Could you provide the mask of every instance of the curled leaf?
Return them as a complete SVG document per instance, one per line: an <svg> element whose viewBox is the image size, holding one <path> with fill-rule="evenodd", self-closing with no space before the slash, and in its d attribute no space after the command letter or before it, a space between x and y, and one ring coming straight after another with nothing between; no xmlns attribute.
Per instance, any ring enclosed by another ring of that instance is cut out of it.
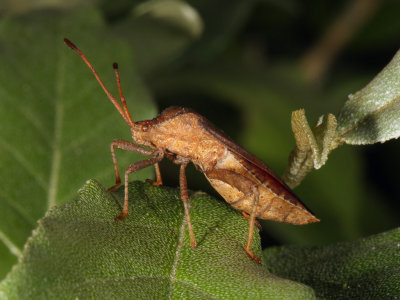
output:
<svg viewBox="0 0 400 300"><path fill-rule="evenodd" d="M291 154L288 168L283 178L288 185L293 188L298 185L313 168L318 169L326 163L330 151L335 148L336 126L337 124L335 116L331 114L325 116L321 116L316 125L311 129L306 118L304 109L300 109L292 113L292 128L296 142L296 146Z"/></svg>

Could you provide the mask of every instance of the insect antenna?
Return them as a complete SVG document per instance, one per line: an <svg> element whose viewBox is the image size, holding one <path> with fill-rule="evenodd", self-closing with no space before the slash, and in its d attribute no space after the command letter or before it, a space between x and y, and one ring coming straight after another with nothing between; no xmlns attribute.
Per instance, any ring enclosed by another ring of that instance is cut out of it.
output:
<svg viewBox="0 0 400 300"><path fill-rule="evenodd" d="M129 112L126 102L125 98L122 93L122 91L119 73L118 65L115 61L113 64L113 66L115 73L117 84L119 94L121 103L125 113L130 123L129 125L132 126L134 123Z"/></svg>
<svg viewBox="0 0 400 300"><path fill-rule="evenodd" d="M122 116L127 124L131 126L134 124L128 111L128 110L125 99L122 95L118 71L119 70L116 71L117 81L120 97L121 102L124 109L122 109L120 105L116 99L108 90L100 78L92 65L85 56L71 41L66 38L64 38L64 42L73 50L78 54L91 70L93 74L106 94L110 101L111 101ZM114 68L115 70L115 64L118 70L118 68L118 67L114 62Z"/></svg>

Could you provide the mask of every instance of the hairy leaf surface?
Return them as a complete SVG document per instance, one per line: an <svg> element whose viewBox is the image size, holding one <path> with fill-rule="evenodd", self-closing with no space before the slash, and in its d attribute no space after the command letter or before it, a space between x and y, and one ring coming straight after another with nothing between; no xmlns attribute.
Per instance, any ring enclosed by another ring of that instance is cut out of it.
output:
<svg viewBox="0 0 400 300"><path fill-rule="evenodd" d="M123 198L123 187L111 194L95 181L91 180L79 192L79 199L64 206L51 209L42 220L27 244L20 262L0 285L0 295L18 299L85 298L108 299L112 298L159 299L225 299L229 298L250 299L314 299L313 291L307 286L277 277L267 272L265 268L249 258L243 248L247 238L248 221L227 205L203 193L191 194L190 207L193 225L198 244L196 249L191 249L179 190L165 187L155 187L143 182L130 183L130 212L124 220L116 223L113 218L119 214ZM252 248L256 255L261 255L260 240L256 232Z"/></svg>

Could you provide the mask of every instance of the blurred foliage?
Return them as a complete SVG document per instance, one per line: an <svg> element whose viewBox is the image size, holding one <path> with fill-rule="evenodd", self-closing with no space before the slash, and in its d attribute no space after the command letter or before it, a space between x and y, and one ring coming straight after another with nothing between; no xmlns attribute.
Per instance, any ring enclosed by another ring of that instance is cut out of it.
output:
<svg viewBox="0 0 400 300"><path fill-rule="evenodd" d="M75 191L88 178L95 178L108 187L113 184L114 175L108 144L115 138L129 138L129 131L79 58L62 43L62 37L68 37L87 55L111 90L116 92L111 63L116 60L120 63L122 86L134 119L150 118L156 115L155 103L161 109L173 105L192 107L212 121L240 144L258 156L280 175L285 170L290 151L295 146L290 121L291 112L304 107L310 124L314 124L322 114L332 113L337 116L350 94L362 89L392 58L400 47L400 2L394 0L376 1L374 8L344 44L338 46L329 64L324 64L324 57L316 57L313 62L326 66L317 78L309 79L303 60L326 35L330 26L349 10L351 1L225 1L169 1L175 8L176 14L157 14L157 1L92 1L92 6L63 1L38 1L0 1L0 59L3 67L0 73L1 132L0 143L0 175L5 181L0 192L0 254L0 274L4 277L15 262L36 222L49 208L49 195L54 173L59 175L59 183L54 203L65 203L75 198ZM399 142L391 141L383 145L341 147L332 153L321 170L313 170L295 191L306 205L321 219L320 223L301 227L264 221L261 234L264 246L285 244L318 245L363 237L397 227L400 207L398 196ZM192 168L188 172L188 188L214 193L202 175ZM177 186L178 168L167 162L161 165L166 185ZM54 146L63 153L59 172L54 171ZM131 154L119 153L121 168L136 159ZM57 106L54 102L65 106L62 120L56 121ZM62 126L64 135L58 137L54 134L56 126ZM79 141L88 133L90 138L82 145ZM140 178L148 177L150 173L139 172ZM185 14L187 10L197 13L197 17ZM138 14L138 8L145 6L145 13ZM363 1L353 1L362 6Z"/></svg>
<svg viewBox="0 0 400 300"><path fill-rule="evenodd" d="M36 226L37 220L44 215L49 207L66 203L76 197L76 191L88 177L94 177L110 186L114 183L113 168L109 169L104 162L112 163L108 146L114 138L130 138L128 128L109 102L99 100L104 96L88 70L76 54L63 44L63 37L67 36L74 40L81 40L83 45L98 45L106 35L100 33L104 30L104 22L98 12L91 8L71 14L63 14L46 11L41 11L17 18L5 17L0 21L0 56L3 66L0 72L1 122L0 175L8 182L2 188L1 196L0 223L2 242L16 254L20 253L28 237ZM112 44L103 45L101 53L91 55L96 59L102 57L96 65L100 73L105 74L104 79L114 83L112 67L108 60L109 55L115 56L122 64L130 66L122 71L121 76L130 78L131 89L126 95L135 108L135 113L143 118L151 118L156 112L148 91L135 70L129 45L107 35ZM15 258L9 257L1 262L1 272L3 277L15 262ZM119 161L122 165L128 165L131 158L140 159L140 155L120 156ZM151 176L151 169L139 175L142 179ZM88 37L84 34L85 30L92 32Z"/></svg>

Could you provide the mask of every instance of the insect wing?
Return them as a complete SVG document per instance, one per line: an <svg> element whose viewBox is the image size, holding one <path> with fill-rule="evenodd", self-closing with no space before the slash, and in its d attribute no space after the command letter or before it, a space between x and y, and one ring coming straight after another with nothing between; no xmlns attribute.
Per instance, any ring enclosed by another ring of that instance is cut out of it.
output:
<svg viewBox="0 0 400 300"><path fill-rule="evenodd" d="M244 167L262 184L266 185L270 189L276 194L282 197L286 200L297 206L299 206L311 212L285 183L263 162L258 158L243 148L238 145L228 136L205 118L201 118L198 123L210 134L217 139L224 143L225 146L235 155L242 165Z"/></svg>

